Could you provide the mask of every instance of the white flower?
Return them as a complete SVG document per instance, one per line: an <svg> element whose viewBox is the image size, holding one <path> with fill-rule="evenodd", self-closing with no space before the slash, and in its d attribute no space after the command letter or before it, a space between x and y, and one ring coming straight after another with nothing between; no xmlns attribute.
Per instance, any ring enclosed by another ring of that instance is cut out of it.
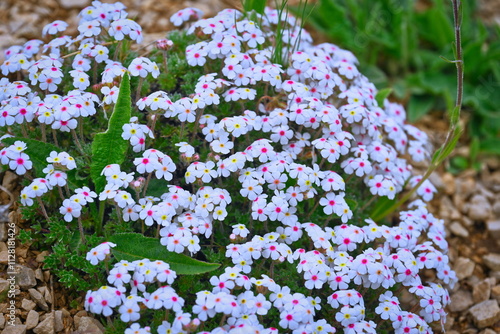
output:
<svg viewBox="0 0 500 334"><path fill-rule="evenodd" d="M105 259L105 258L109 253L110 255L110 250L112 247L116 247L116 244L109 242L105 242L97 246L92 249L87 253L86 258L91 264L95 265L99 262Z"/></svg>
<svg viewBox="0 0 500 334"><path fill-rule="evenodd" d="M193 157L194 153L195 155L195 150L193 146L190 145L186 142L179 142L174 145L179 147L179 152L183 153L187 156L185 157Z"/></svg>
<svg viewBox="0 0 500 334"><path fill-rule="evenodd" d="M65 199L62 204L60 208L60 213L64 215L64 220L68 222L72 221L74 217L75 218L80 217L82 206L74 202L69 199Z"/></svg>
<svg viewBox="0 0 500 334"><path fill-rule="evenodd" d="M26 171L31 169L32 167L32 163L29 159L29 156L26 154L21 152L21 153L16 154L12 155L11 159L12 159L9 163L9 168L13 170L16 174L21 175L25 175Z"/></svg>

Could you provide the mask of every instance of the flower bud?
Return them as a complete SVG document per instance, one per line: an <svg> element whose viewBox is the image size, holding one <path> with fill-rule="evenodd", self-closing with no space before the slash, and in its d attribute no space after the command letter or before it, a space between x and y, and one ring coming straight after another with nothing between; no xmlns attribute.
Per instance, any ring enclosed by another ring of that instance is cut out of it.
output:
<svg viewBox="0 0 500 334"><path fill-rule="evenodd" d="M197 317L187 324L183 326L183 330L184 330L187 332L195 332L198 328L200 326L201 322Z"/></svg>
<svg viewBox="0 0 500 334"><path fill-rule="evenodd" d="M242 243L247 241L247 239L246 237L242 237L233 233L230 236L230 238L231 242L236 243Z"/></svg>
<svg viewBox="0 0 500 334"><path fill-rule="evenodd" d="M172 48L174 44L173 41L172 41L168 39L161 39L156 41L156 45L157 49L167 51Z"/></svg>
<svg viewBox="0 0 500 334"><path fill-rule="evenodd" d="M192 161L192 157L187 157L185 153L182 153L180 156L180 160L183 164L187 165Z"/></svg>
<svg viewBox="0 0 500 334"><path fill-rule="evenodd" d="M134 191L139 192L141 191L145 183L146 179L144 177L140 177L135 180L134 180L129 183L130 187L134 189Z"/></svg>

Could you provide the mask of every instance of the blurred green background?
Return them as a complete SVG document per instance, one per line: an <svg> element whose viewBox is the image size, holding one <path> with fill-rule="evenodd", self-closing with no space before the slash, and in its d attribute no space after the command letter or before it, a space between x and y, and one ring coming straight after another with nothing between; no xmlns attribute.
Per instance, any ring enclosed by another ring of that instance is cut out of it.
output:
<svg viewBox="0 0 500 334"><path fill-rule="evenodd" d="M451 0L378 0L374 1L356 0L318 0L313 3L306 4L305 18L308 31L315 31L324 36L326 40L352 52L358 57L360 70L380 89L389 87L394 90L390 98L404 104L407 110L409 122L415 122L428 112L442 112L442 117L446 117L444 112L453 108L455 102L457 81L455 65L448 62L440 57L451 60L455 59L453 53L454 31ZM462 0L462 45L465 68L463 105L462 114L467 123L463 139L472 145L474 157L478 154L500 154L500 27L498 23L488 23L479 13L479 5L477 0Z"/></svg>

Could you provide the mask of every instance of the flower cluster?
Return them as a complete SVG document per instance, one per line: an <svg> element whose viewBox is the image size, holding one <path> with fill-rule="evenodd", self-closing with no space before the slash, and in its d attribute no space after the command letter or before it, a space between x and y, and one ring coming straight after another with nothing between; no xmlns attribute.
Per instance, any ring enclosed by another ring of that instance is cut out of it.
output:
<svg viewBox="0 0 500 334"><path fill-rule="evenodd" d="M14 144L0 150L0 163L3 165L8 165L11 170L14 170L15 173L19 175L25 175L26 171L32 168L32 162L29 157L24 151L26 150L26 143L17 140Z"/></svg>
<svg viewBox="0 0 500 334"><path fill-rule="evenodd" d="M59 36L68 26L59 20L45 27L43 33L54 37L47 45L33 40L20 47L11 47L1 68L4 75L23 72L31 83L0 78L0 126L20 126L22 130L39 124L41 141L47 141L46 130L50 126L53 145L62 146L57 138L73 139L79 150L50 152L43 178L35 178L21 193L21 204L28 206L52 189L61 195L60 213L66 222L78 221L100 201L99 209L111 208L119 221L141 227L170 252L194 255L203 252L206 243L216 247L224 258L220 273L207 279L202 291L183 291L177 287L177 275L166 262L150 259L117 262L107 277L109 285L86 293L85 309L107 317L115 314L129 326L125 333L149 333L143 314L147 310L162 310L168 314L156 330L169 333L333 333L340 328L346 333L374 333L381 328L398 333L418 332L431 333L430 323L445 320L444 307L450 302L445 285L452 286L457 278L449 266L443 222L427 211L424 201L429 201L436 189L426 180L408 210L400 212L399 224L389 227L372 220L353 198L386 197L393 200L408 184L416 185L422 177L413 174L407 155L419 162L429 158L428 139L424 132L407 123L403 106L386 101L379 105L375 86L358 71L355 55L332 44L313 45L309 35L293 17L267 7L264 15L255 13L256 22L237 10L224 10L213 18L203 19L200 10L189 8L172 15L171 21L177 26L192 22L182 33L194 41L175 56L204 74L194 79L192 92L181 97L176 90L152 91L143 96L142 83L150 81L153 89L163 81L152 81L165 73L157 58L143 56L129 59L120 55L121 43L143 40L140 26L128 18L123 5L94 2L82 11L77 37ZM119 139L132 146L123 164L111 163L102 169L103 188L92 185L81 187L68 183L68 171L76 168L75 154L82 154L82 162L89 158L79 142L85 125L109 119L105 109L117 103L120 83L125 72L138 78L135 115L122 126ZM29 145L20 140L1 150L1 162L22 175L33 167L25 151ZM95 247L86 256L94 266L107 258L115 244L108 242ZM418 302L413 313L391 292L399 287L413 294ZM159 54L179 48L173 41L157 43ZM425 281L421 275L423 269L435 271L434 281ZM276 57L276 45L283 45L283 58ZM102 69L98 78L92 78L92 67ZM275 275L275 269L286 271L288 276ZM149 192L154 182L162 191ZM72 58L60 56L71 50ZM144 113L149 123L141 124ZM286 32L276 36L278 27ZM90 91L90 81L98 82ZM105 112L96 112L99 104Z"/></svg>

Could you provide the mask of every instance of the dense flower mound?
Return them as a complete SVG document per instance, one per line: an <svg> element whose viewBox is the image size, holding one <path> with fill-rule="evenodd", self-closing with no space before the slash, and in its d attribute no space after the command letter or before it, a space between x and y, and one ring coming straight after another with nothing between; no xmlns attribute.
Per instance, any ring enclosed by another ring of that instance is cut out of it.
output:
<svg viewBox="0 0 500 334"><path fill-rule="evenodd" d="M449 266L443 222L428 212L424 201L430 200L435 189L428 181L417 191L420 198L399 214L399 222L391 227L372 220L360 205L376 197L395 198L407 184L416 184L420 177L413 175L410 160L423 161L430 155L427 135L406 122L404 107L386 100L379 105L375 86L357 70L355 55L327 42L316 46L294 17L266 7L264 15L225 10L213 18L203 19L201 11L188 7L170 18L176 26L187 25L183 33L195 40L183 54L188 65L204 71L189 96L178 96L172 91L154 91L136 100L136 114L122 129L122 138L132 146L128 164L110 164L102 172L107 181L101 193L91 186L75 187L68 182L68 175L76 166L85 149L73 147L69 153L52 151L46 160L45 177L32 178L21 194L21 203L29 207L47 193L61 193L59 212L66 222L81 221L93 201L107 201L123 221L142 224L146 231L154 232L168 251L194 255L216 240L225 258L220 274L212 276L203 291L176 291L177 274L166 262L147 259L130 262L124 260L114 264L107 277L109 285L87 293L84 307L94 314L113 315L130 324L125 333L150 333L150 319L141 316L145 309L166 313L163 323L156 329L159 333L376 333L379 329L403 333L432 333L430 323L445 320L444 308L450 301L445 285L453 285L457 278ZM19 125L25 134L28 126L40 126L42 141L53 136L54 145L65 134L79 145L79 127L106 117L107 106L116 104L120 79L127 72L140 83L153 82L166 69L145 55L121 62L119 48L111 50L118 41L142 41L141 26L128 18L124 5L95 2L81 12L77 37L62 35L68 24L59 20L45 27L43 34L55 36L47 44L37 39L9 49L1 69L4 76L23 73L31 83L0 78L0 126L8 128ZM33 167L23 140L1 149L1 163L23 176ZM94 265L107 258L115 244L104 243L91 250L86 257ZM180 129L179 141L161 144L160 127L173 125ZM167 183L161 196L148 195L148 185L152 178ZM401 289L412 293L416 301L409 312L398 299ZM177 47L169 39L156 42L159 51ZM434 271L435 278L425 282L421 274L425 269ZM295 276L274 275L282 269ZM292 290L290 282L299 282L297 291ZM144 114L148 114L149 124L142 124ZM103 70L95 78L97 66Z"/></svg>

